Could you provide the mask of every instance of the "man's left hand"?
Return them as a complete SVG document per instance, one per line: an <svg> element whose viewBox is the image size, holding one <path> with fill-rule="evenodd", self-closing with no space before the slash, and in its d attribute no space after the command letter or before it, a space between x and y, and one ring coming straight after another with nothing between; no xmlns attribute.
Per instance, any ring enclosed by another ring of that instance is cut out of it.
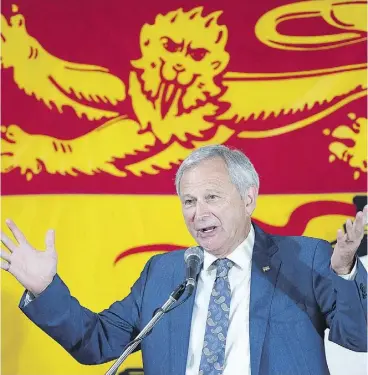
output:
<svg viewBox="0 0 368 375"><path fill-rule="evenodd" d="M346 234L340 228L337 233L337 242L334 248L333 254L331 258L331 268L339 275L345 275L350 273L355 263L355 255L364 235L364 228L367 223L368 210L368 206L365 206L363 210L357 213L354 223L349 219L346 222Z"/></svg>

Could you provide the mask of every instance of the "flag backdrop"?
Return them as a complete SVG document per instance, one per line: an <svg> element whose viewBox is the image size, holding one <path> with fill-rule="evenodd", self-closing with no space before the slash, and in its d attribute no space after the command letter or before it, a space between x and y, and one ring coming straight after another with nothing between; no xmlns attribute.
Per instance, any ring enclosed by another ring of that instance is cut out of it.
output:
<svg viewBox="0 0 368 375"><path fill-rule="evenodd" d="M192 150L203 145L222 143L243 150L253 162L260 175L260 195L254 219L265 230L275 234L317 236L334 243L336 230L366 202L367 161L366 62L367 3L363 1L305 1L265 0L260 2L229 0L90 1L4 0L2 6L2 155L2 227L7 216L13 218L34 246L43 250L46 229L54 227L59 258L58 272L82 304L97 312L126 295L148 259L154 254L194 245L186 230L174 186L174 175L179 164ZM2 373L6 375L60 375L103 374L110 365L81 366L21 314L17 307L23 288L8 274L2 274ZM141 367L140 353L128 358L121 370ZM367 251L363 245L359 250L362 256Z"/></svg>

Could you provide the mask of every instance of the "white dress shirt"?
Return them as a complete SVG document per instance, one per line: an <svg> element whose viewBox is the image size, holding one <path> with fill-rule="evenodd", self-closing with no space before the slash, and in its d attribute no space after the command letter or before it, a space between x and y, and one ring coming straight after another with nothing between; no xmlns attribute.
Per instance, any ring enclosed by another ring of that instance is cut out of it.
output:
<svg viewBox="0 0 368 375"><path fill-rule="evenodd" d="M231 291L231 297L229 323L225 352L225 367L223 375L234 375L238 374L247 375L251 375L250 362L249 329L249 312L250 290L251 264L252 255L255 237L253 226L251 226L250 234L247 237L227 258L233 261L234 265L230 270L228 274ZM216 267L212 263L217 259L214 255L204 252L204 257L203 268L199 275L193 311L187 360L186 375L198 375L200 364L205 332L209 301L216 276Z"/></svg>

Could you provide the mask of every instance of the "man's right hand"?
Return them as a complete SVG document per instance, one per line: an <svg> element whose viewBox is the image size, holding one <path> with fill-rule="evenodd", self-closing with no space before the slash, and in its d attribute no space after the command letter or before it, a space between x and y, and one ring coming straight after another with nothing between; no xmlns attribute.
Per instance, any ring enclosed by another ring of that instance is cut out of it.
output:
<svg viewBox="0 0 368 375"><path fill-rule="evenodd" d="M25 237L13 221L7 219L6 223L12 233L19 244L16 244L7 236L1 231L1 242L6 246L9 251L1 249L0 255L1 259L1 268L10 273L29 291L36 296L43 292L52 281L56 273L57 267L57 254L55 248L55 234L53 230L48 230L46 237L46 250L42 251L36 250L30 245Z"/></svg>

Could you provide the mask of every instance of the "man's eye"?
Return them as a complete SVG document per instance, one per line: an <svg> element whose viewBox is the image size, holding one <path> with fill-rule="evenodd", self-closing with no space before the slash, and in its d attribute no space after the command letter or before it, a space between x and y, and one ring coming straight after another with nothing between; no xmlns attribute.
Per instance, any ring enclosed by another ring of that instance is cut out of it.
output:
<svg viewBox="0 0 368 375"><path fill-rule="evenodd" d="M184 204L187 206L192 204L193 202L193 200L189 199L188 199L184 201Z"/></svg>
<svg viewBox="0 0 368 375"><path fill-rule="evenodd" d="M218 198L216 195L209 195L209 197L207 197L211 200L214 200Z"/></svg>

